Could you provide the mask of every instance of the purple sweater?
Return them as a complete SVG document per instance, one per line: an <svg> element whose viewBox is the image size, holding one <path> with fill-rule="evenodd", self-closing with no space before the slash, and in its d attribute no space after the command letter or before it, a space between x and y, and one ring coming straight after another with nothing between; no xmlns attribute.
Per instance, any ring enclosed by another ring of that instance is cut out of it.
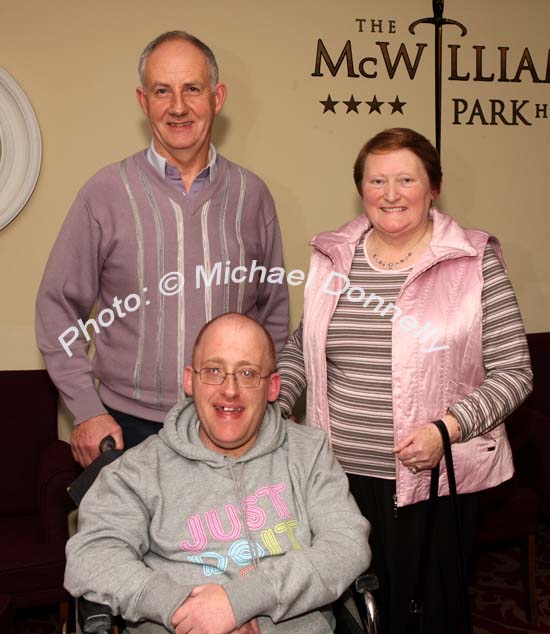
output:
<svg viewBox="0 0 550 634"><path fill-rule="evenodd" d="M106 412L101 401L115 409L161 423L169 409L183 397L183 367L189 363L193 344L201 325L218 315L232 310L254 317L270 331L279 352L288 335L288 294L285 280L271 269L283 266L281 238L274 203L266 186L256 175L218 155L215 178L195 195L185 197L175 184L163 179L147 160L143 151L101 170L81 189L67 216L48 261L38 294L36 321L37 341L50 374L77 423ZM93 336L96 350L92 362L88 357L89 337ZM97 301L98 306L94 321L84 325ZM263 266L268 270L263 282L261 268L252 275L254 268Z"/></svg>

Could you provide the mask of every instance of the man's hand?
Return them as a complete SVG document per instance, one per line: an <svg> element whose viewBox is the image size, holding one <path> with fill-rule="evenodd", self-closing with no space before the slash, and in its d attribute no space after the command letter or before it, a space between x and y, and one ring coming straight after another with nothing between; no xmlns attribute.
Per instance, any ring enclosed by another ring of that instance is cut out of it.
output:
<svg viewBox="0 0 550 634"><path fill-rule="evenodd" d="M107 436L112 436L115 442L115 449L124 449L122 429L118 424L113 417L108 414L103 414L94 417L83 422L74 427L71 436L71 448L74 459L83 467L87 467L93 460L99 456L99 447L102 440Z"/></svg>
<svg viewBox="0 0 550 634"><path fill-rule="evenodd" d="M218 584L208 584L195 587L178 609L174 613L171 620L177 634L242 634L259 634L255 620L248 623L237 629L235 616L230 602L223 586Z"/></svg>
<svg viewBox="0 0 550 634"><path fill-rule="evenodd" d="M256 619L252 619L252 620L242 625L239 629L235 630L230 634L261 634L258 624Z"/></svg>

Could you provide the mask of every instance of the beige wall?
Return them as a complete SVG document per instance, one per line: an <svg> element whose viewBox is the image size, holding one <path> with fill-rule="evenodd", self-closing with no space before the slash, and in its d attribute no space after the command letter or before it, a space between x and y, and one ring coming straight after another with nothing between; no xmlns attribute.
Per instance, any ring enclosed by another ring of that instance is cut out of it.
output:
<svg viewBox="0 0 550 634"><path fill-rule="evenodd" d="M148 143L148 133L134 96L137 58L145 43L164 30L180 28L194 32L214 47L230 95L216 128L215 142L222 153L256 171L269 185L277 203L283 235L287 268L307 268L309 239L315 232L337 227L361 210L351 177L351 167L362 142L384 127L406 124L433 138L433 26L419 26L415 37L407 32L410 21L432 14L429 0L347 0L337 3L308 0L271 2L252 0L165 0L154 4L145 0L41 1L3 0L0 9L0 64L20 83L31 101L40 123L44 147L42 169L35 193L19 217L0 233L1 312L0 317L1 369L41 368L41 357L34 344L34 298L49 251L76 191L98 168L133 152ZM508 47L508 77L513 78L524 50L527 46L539 77L546 79L550 4L545 0L446 0L445 16L466 24L469 33L462 39L455 27L446 27L444 38L443 159L444 191L440 206L466 225L490 230L500 237L528 331L550 330L550 275L547 260L549 231L547 186L549 177L550 118L535 118L535 104L550 104L550 83L533 83L530 71L522 71L519 82L473 81L476 70L474 45L485 46L482 73L500 75L499 47ZM343 66L334 78L323 63L324 77L313 77L318 37L336 61L347 40L351 42L356 73L361 58L377 58L365 64L366 72L377 71L377 78L347 77ZM490 121L490 98L505 102L504 118L511 119L511 100L530 101L520 112L533 125L480 125L481 115L473 118L474 125L467 125L475 98ZM377 41L387 42L392 60L403 42L414 60L417 43L427 43L413 81L402 66L391 80L388 76ZM334 113L324 113L320 103L328 94L340 101L353 95L362 102L358 114L346 112L341 102ZM367 101L375 95L384 103L398 95L406 104L403 115L391 112L386 102L380 114L368 114ZM457 73L470 73L469 81L450 81L450 44L460 44ZM292 290L292 319L295 326L302 308L302 288ZM461 116L462 125L454 125L454 98L469 101L468 112ZM370 33L370 19L383 20L383 33ZM389 20L395 20L395 33L391 33ZM367 20L359 33L359 18Z"/></svg>

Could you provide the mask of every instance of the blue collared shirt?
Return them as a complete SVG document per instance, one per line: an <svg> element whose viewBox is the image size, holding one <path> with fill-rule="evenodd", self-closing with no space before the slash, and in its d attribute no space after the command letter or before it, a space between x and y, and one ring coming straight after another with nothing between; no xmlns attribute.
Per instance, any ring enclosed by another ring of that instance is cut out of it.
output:
<svg viewBox="0 0 550 634"><path fill-rule="evenodd" d="M191 185L189 192L186 189L179 172L175 166L169 164L168 161L157 152L154 146L154 139L152 139L149 147L146 152L148 161L158 172L164 179L174 182L182 191L184 195L194 194L200 191L210 182L215 178L217 163L217 152L213 144L210 144L209 151L209 161L205 168L196 176Z"/></svg>

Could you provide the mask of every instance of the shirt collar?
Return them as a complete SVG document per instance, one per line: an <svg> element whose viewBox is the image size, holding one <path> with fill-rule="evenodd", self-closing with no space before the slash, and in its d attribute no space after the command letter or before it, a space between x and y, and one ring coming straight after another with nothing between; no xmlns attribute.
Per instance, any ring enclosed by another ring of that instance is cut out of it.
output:
<svg viewBox="0 0 550 634"><path fill-rule="evenodd" d="M149 162L164 179L166 176L166 172L167 160L157 152L154 143L154 139L152 139L150 145L147 150L147 158ZM210 143L208 158L208 163L198 176L204 174L208 174L209 181L212 182L215 178L217 163L217 152L214 145Z"/></svg>

